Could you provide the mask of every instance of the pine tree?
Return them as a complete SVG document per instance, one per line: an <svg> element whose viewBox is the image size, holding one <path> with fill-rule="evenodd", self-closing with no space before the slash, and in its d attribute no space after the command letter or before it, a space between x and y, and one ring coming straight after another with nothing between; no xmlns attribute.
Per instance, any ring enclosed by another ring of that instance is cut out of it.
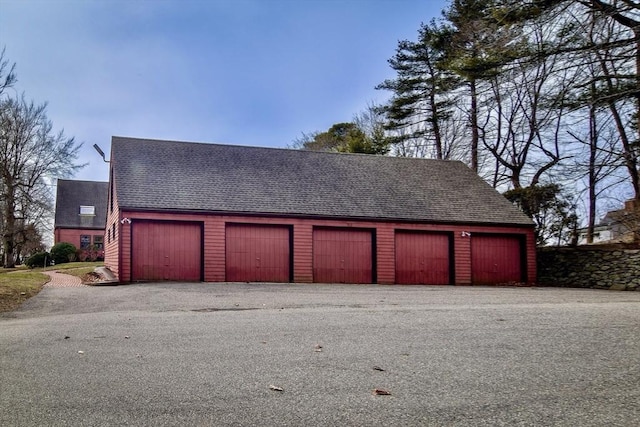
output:
<svg viewBox="0 0 640 427"><path fill-rule="evenodd" d="M393 92L390 102L383 109L387 121L384 127L392 133L392 142L396 144L410 140L424 146L432 147L436 159L447 159L446 140L443 129L443 123L452 117L453 102L453 91L460 86L459 78L441 67L445 53L441 47L444 28L433 21L427 25L423 24L419 30L417 43L406 40L399 42L395 56L388 61L391 67L397 74L396 79L388 79L376 87Z"/></svg>

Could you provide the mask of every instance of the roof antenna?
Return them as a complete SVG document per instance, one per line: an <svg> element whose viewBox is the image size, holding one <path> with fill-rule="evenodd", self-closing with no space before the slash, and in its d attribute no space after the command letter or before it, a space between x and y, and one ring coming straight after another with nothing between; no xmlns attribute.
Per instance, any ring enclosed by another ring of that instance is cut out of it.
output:
<svg viewBox="0 0 640 427"><path fill-rule="evenodd" d="M102 158L104 162L109 163L111 162L107 161L104 153L100 147L96 144L93 144L93 148L99 153Z"/></svg>

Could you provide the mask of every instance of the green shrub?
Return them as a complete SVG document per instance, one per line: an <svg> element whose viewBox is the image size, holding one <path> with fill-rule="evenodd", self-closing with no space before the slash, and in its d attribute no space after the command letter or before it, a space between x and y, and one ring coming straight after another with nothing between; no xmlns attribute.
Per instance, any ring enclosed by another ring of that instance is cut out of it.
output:
<svg viewBox="0 0 640 427"><path fill-rule="evenodd" d="M45 260L47 266L51 265L51 255L47 252L40 252L31 256L25 260L25 264L30 268L43 267L45 266Z"/></svg>
<svg viewBox="0 0 640 427"><path fill-rule="evenodd" d="M65 242L60 242L53 246L50 252L51 257L55 264L60 264L67 263L71 261L75 261L77 249L73 244Z"/></svg>

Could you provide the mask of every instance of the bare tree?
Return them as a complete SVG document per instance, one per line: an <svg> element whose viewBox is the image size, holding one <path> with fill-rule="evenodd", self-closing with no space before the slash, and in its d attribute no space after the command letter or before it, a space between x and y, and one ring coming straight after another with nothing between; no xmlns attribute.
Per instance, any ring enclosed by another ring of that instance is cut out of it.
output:
<svg viewBox="0 0 640 427"><path fill-rule="evenodd" d="M573 110L571 116L577 119L567 126L567 131L578 144L575 156L575 169L583 180L584 189L577 188L578 192L586 194L586 242L592 244L598 212L599 200L611 193L623 193L624 184L629 182L622 172L628 167L624 148L629 142L629 134L623 123L623 117L633 117L633 106L630 100L617 95L619 81L615 76L620 74L619 66L629 69L629 61L621 63L615 48L586 50L575 56L577 60L576 67L580 69L580 77L573 90L572 99L569 103ZM573 8L567 10L573 18L571 22L581 22L580 26L576 26L575 41L577 45L606 45L611 46L620 35L616 23L594 14L585 13L584 9Z"/></svg>
<svg viewBox="0 0 640 427"><path fill-rule="evenodd" d="M567 62L556 56L542 56L536 61L516 60L506 66L490 80L490 89L483 95L480 112L484 118L479 126L480 138L485 149L489 151L496 160L494 184L498 185L504 183L515 189L529 185L536 186L557 165L565 158L562 129L567 110L565 106L565 99L575 80L575 72L566 68ZM530 51L541 51L551 35L547 25L533 22L527 30L528 45L526 49Z"/></svg>
<svg viewBox="0 0 640 427"><path fill-rule="evenodd" d="M388 153L391 141L386 132L384 126L384 121L383 108L370 101L363 110L355 114L352 121L365 135L365 139L370 146L382 148L377 150L376 154L384 154Z"/></svg>
<svg viewBox="0 0 640 427"><path fill-rule="evenodd" d="M543 51L527 56L532 59L542 55L561 55L567 58L574 58L576 66L581 67L594 61L598 61L602 71L595 79L599 102L607 105L619 131L622 157L636 201L640 199L640 4L633 0L533 0L525 2L518 0L501 0L502 19L507 22L527 22L532 19L553 19L561 16L565 21L565 25L560 29L556 42L548 44ZM582 82L585 88L590 87L591 81ZM593 22L599 22L594 31ZM628 104L633 104L632 109L628 108Z"/></svg>
<svg viewBox="0 0 640 427"><path fill-rule="evenodd" d="M46 116L46 104L36 105L32 102L27 102L23 96L17 98L7 98L0 101L0 204L3 227L2 234L4 254L4 267L11 267L15 266L17 255L17 244L26 227L42 215L42 211L47 207L47 200L43 198L43 187L49 178L67 176L82 166L75 164L80 146L71 138L66 137L62 131L54 134L52 122Z"/></svg>
<svg viewBox="0 0 640 427"><path fill-rule="evenodd" d="M6 89L12 87L17 80L15 72L16 63L10 64L9 62L5 57L5 49L4 47L0 53L0 97Z"/></svg>

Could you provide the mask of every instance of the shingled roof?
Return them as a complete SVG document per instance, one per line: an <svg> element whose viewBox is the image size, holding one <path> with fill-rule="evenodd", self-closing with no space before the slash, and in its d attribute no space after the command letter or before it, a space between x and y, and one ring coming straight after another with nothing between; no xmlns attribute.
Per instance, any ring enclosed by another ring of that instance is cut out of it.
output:
<svg viewBox="0 0 640 427"><path fill-rule="evenodd" d="M57 190L54 228L73 228L104 229L106 224L108 192L108 183L104 182L71 180L57 179ZM95 215L80 215L80 206L95 206Z"/></svg>
<svg viewBox="0 0 640 427"><path fill-rule="evenodd" d="M461 162L382 156L318 152L295 150L113 137L111 152L118 202L121 208L149 210L190 211L323 217L455 223L490 223L532 226L532 221Z"/></svg>

